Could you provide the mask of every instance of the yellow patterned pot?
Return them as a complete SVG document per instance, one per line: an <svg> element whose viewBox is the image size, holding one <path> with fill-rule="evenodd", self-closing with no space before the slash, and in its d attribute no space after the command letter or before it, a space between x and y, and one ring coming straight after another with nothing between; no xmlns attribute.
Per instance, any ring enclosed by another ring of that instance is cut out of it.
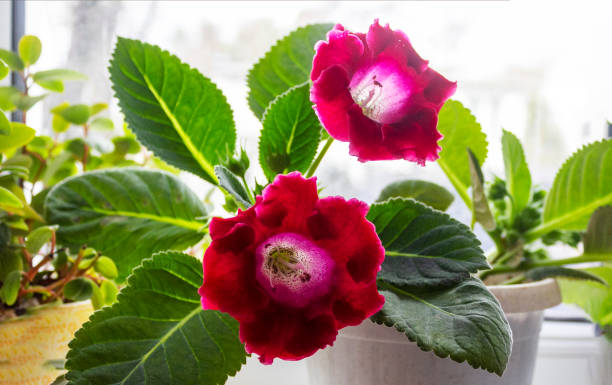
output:
<svg viewBox="0 0 612 385"><path fill-rule="evenodd" d="M27 313L17 318L0 322L0 385L49 385L64 371L57 370L51 362L64 359L68 349L68 344L74 334L92 313L93 309L90 301L65 304L50 304L28 309Z"/></svg>

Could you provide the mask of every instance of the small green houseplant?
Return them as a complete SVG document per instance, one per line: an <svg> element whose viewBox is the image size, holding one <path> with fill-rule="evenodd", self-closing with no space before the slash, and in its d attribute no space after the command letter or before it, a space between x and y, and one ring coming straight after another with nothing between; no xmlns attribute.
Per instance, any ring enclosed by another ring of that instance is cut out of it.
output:
<svg viewBox="0 0 612 385"><path fill-rule="evenodd" d="M12 86L0 87L0 333L1 355L5 361L0 369L0 379L20 383L43 383L49 378L55 378L57 374L46 369L43 360L60 359L53 364L61 367L68 341L80 323L86 320L93 310L113 303L119 290L114 280L119 275L114 261L85 243L68 245L58 239L59 228L45 220L44 200L51 188L66 178L96 169L143 164L131 159L142 148L128 130L106 142L96 137L95 130L113 131L114 127L112 120L102 116L107 104L98 103L92 105L63 103L51 109L52 119L51 136L42 135L28 125L27 112L46 97L48 92L62 93L65 81L81 81L87 78L82 74L68 69L39 70L36 65L42 50L41 41L34 36L25 36L20 40L18 53L0 49L0 77L4 78L11 73L18 75L22 82L22 89ZM5 114L17 110L21 116L21 122L11 122ZM51 324L55 332L44 326Z"/></svg>

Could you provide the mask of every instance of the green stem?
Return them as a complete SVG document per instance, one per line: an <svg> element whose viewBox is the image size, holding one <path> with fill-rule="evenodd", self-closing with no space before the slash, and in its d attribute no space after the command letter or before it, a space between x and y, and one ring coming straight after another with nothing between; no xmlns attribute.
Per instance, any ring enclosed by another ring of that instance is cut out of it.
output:
<svg viewBox="0 0 612 385"><path fill-rule="evenodd" d="M330 147L334 140L334 138L330 137L329 137L325 143L324 147L321 150L317 157L312 164L308 170L306 174L306 178L312 177L314 173L318 167L326 153Z"/></svg>
<svg viewBox="0 0 612 385"><path fill-rule="evenodd" d="M537 262L526 263L516 267L508 266L500 266L484 272L487 276L489 275L514 272L525 271L530 269L539 267L560 266L572 264L595 262L607 262L612 261L612 255L604 253L602 254L589 254L580 256L561 259L554 259Z"/></svg>
<svg viewBox="0 0 612 385"><path fill-rule="evenodd" d="M244 175L242 175L241 178L243 182L245 189L247 193L248 197L252 204L256 203L255 202L254 196L248 184Z"/></svg>

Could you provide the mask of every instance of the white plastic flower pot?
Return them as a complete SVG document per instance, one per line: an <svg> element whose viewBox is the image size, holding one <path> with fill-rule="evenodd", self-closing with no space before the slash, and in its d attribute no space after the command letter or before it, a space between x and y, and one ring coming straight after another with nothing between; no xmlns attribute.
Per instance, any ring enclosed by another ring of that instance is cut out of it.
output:
<svg viewBox="0 0 612 385"><path fill-rule="evenodd" d="M442 359L429 352L421 351L415 343L411 342L401 333L392 328L375 324L367 320L357 327L348 327L342 330L333 346L320 351L307 361L309 377L311 385L504 385L530 385L532 380L544 310L561 303L561 296L556 281L550 279L539 282L508 286L493 286L489 288L498 299L509 321L513 335L513 347L511 356L505 372L501 377L481 369L474 369L466 363L458 363L446 358Z"/></svg>

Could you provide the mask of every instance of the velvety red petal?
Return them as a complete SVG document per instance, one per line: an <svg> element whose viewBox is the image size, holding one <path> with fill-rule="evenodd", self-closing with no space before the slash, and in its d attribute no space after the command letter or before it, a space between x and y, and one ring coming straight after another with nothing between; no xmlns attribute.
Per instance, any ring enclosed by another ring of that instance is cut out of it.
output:
<svg viewBox="0 0 612 385"><path fill-rule="evenodd" d="M357 157L362 162L376 160L387 160L394 159L394 157L383 143L383 138L381 125L368 118L364 115L359 107L355 105L349 109L348 113L349 117L349 154Z"/></svg>
<svg viewBox="0 0 612 385"><path fill-rule="evenodd" d="M400 158L416 162L422 165L427 161L433 161L437 159L440 148L437 143L443 136L437 130L437 112L432 109L423 109L418 112L408 117L402 122L392 125L386 125L382 127L384 142L388 149L396 158Z"/></svg>
<svg viewBox="0 0 612 385"><path fill-rule="evenodd" d="M419 72L423 71L427 66L427 61L423 60L417 53L412 46L407 36L401 31L393 31L387 23L384 27L380 25L377 18L370 27L366 36L367 46L371 56L377 60L381 57L392 57L402 63L414 68Z"/></svg>
<svg viewBox="0 0 612 385"><path fill-rule="evenodd" d="M343 285L343 290L337 292L332 308L337 327L342 328L348 326L354 326L360 324L362 321L378 312L384 304L385 298L378 293L375 280L366 285Z"/></svg>
<svg viewBox="0 0 612 385"><path fill-rule="evenodd" d="M442 106L456 91L457 83L448 80L434 70L429 68L423 76L425 85L425 88L423 94L425 99L436 107L436 111L439 111Z"/></svg>
<svg viewBox="0 0 612 385"><path fill-rule="evenodd" d="M293 172L286 175L279 175L275 178L274 182L266 187L263 192L263 199L261 205L255 206L255 211L258 218L265 218L270 222L270 217L277 216L278 220L282 225L284 231L300 233L303 232L305 224L304 218L310 215L318 199L316 180L314 177L307 179L303 178L299 172Z"/></svg>
<svg viewBox="0 0 612 385"><path fill-rule="evenodd" d="M342 26L338 24L327 34L327 41L321 41L316 44L311 73L311 81L316 80L324 70L332 66L337 65L344 69L350 76L363 58L364 48L362 40L357 35L345 30Z"/></svg>
<svg viewBox="0 0 612 385"><path fill-rule="evenodd" d="M251 256L254 238L253 229L243 223L239 223L234 226L222 237L216 237L206 251L203 260L204 283L198 292L202 298L203 308L219 310L230 313L237 319L251 319L257 309L266 305L269 300L256 281L254 274L254 260ZM213 222L217 219L217 226L224 225L228 222L214 218ZM229 246L232 242L239 246Z"/></svg>
<svg viewBox="0 0 612 385"><path fill-rule="evenodd" d="M240 324L240 338L245 344L245 348L248 353L257 353L261 362L265 364L271 364L274 358L280 358L286 360L298 360L314 354L318 350L334 343L337 334L337 330L334 318L330 315L322 314L312 318L308 318L298 311L291 311L275 306L271 306L259 314L254 322Z"/></svg>
<svg viewBox="0 0 612 385"><path fill-rule="evenodd" d="M342 141L348 141L349 137L349 125L347 111L354 103L349 91L348 90L348 80L346 72L340 66L334 65L322 71L318 79L314 81L311 90L311 100L314 104L314 108L323 126L333 138Z"/></svg>

